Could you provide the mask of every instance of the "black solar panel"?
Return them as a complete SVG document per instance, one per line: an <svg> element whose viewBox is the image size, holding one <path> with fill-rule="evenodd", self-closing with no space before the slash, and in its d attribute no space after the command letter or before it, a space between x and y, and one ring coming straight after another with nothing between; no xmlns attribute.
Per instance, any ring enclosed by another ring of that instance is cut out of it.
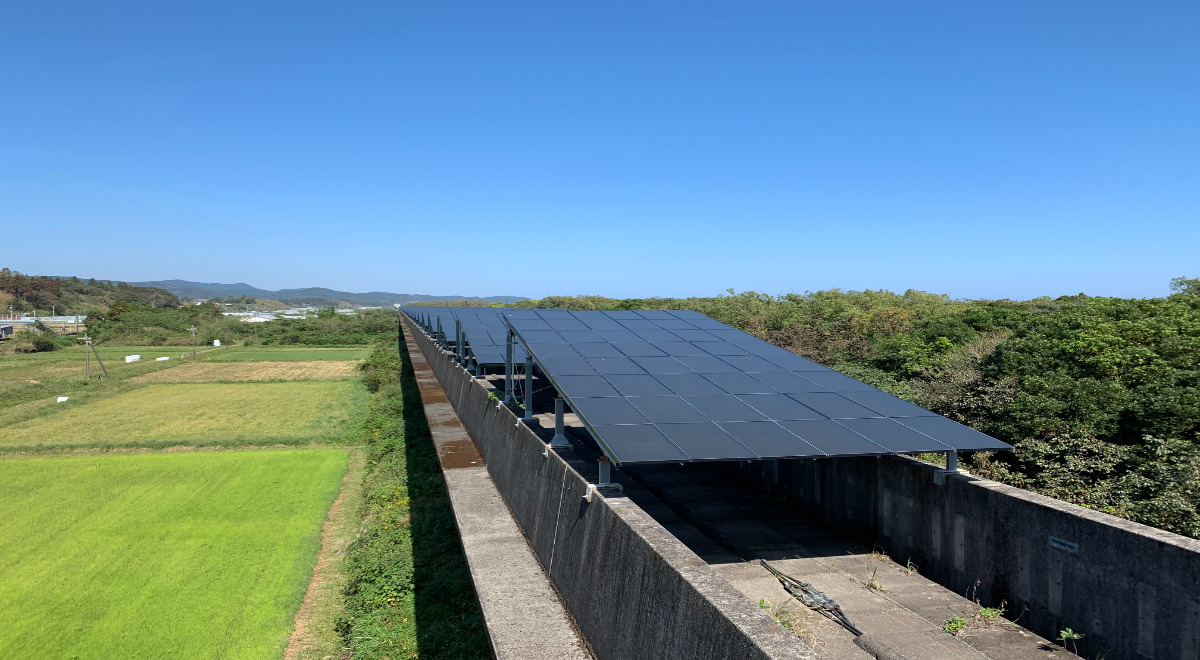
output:
<svg viewBox="0 0 1200 660"><path fill-rule="evenodd" d="M1009 449L1008 445L700 314L682 310L575 312L564 310L499 310L530 350L536 362L615 463L772 458Z"/></svg>
<svg viewBox="0 0 1200 660"><path fill-rule="evenodd" d="M404 313L419 323L429 320L435 331L439 319L442 324L442 329L448 341L454 342L456 322L461 323L467 344L477 363L486 366L497 366L506 364L506 347L508 327L500 313L506 310L492 308L413 306L400 308ZM519 341L514 348L514 362L523 363L526 355Z"/></svg>

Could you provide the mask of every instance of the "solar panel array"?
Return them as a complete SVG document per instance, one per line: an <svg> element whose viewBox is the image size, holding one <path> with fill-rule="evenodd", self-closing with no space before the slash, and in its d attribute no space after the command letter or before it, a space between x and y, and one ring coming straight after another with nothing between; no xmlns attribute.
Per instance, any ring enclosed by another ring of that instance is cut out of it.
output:
<svg viewBox="0 0 1200 660"><path fill-rule="evenodd" d="M408 306L400 309L417 323L429 323L435 331L439 318L448 341L455 341L455 320L461 322L466 341L479 365L504 365L506 361L506 346L508 329L501 315L502 309L490 308ZM514 362L523 363L527 354L519 343L514 348Z"/></svg>
<svg viewBox="0 0 1200 660"><path fill-rule="evenodd" d="M892 454L962 450L1007 450L1011 446L693 311L664 310L579 312L564 310L509 310L500 310L540 367L614 463L635 463Z"/></svg>

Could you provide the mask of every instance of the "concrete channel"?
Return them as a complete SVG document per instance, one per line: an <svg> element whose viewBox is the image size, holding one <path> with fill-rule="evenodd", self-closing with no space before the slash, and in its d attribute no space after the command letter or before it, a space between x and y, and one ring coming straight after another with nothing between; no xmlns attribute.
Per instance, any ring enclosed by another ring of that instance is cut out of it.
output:
<svg viewBox="0 0 1200 660"><path fill-rule="evenodd" d="M524 533L541 575L510 576L501 568L483 566L489 556L469 557L482 603L502 580L545 580L555 585L569 614L597 658L801 658L917 660L923 658L1014 660L1067 654L1064 649L1003 618L986 620L978 616L981 604L921 576L921 567L866 547L797 513L787 502L774 501L722 464L631 466L614 475L624 490L585 500L587 482L596 480L598 454L583 428L569 413L566 418L571 450L547 451L545 446L553 434L553 413L545 413L523 422L493 394L503 390L503 375L475 379L419 330L409 326L407 335L415 366L420 354L427 356L421 391L436 378L445 390L436 404L455 405L455 435L443 441L448 484L467 480L450 473L490 474L519 531L508 528L506 534ZM831 596L862 634L857 636L793 599L759 559ZM535 410L553 410L552 391L536 380ZM943 624L957 615L970 623L958 637L944 633ZM484 605L489 630L515 624L490 617ZM461 527L480 512L458 514ZM445 415L435 410L430 422Z"/></svg>

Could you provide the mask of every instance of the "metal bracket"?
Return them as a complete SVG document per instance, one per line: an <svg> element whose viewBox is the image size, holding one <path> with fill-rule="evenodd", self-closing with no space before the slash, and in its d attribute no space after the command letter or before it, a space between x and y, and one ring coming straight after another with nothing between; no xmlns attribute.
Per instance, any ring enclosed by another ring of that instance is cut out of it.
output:
<svg viewBox="0 0 1200 660"><path fill-rule="evenodd" d="M958 468L958 458L957 451L949 451L947 454L947 467L943 470L938 470L934 472L934 481L935 485L946 485L948 475L957 475L965 473Z"/></svg>
<svg viewBox="0 0 1200 660"><path fill-rule="evenodd" d="M599 473L598 482L594 484L591 483L587 484L587 489L583 498L589 503L593 501L593 495L601 490L608 491L614 490L619 492L623 492L623 485L611 482L610 473L611 464L607 457L602 457L598 458L599 468Z"/></svg>

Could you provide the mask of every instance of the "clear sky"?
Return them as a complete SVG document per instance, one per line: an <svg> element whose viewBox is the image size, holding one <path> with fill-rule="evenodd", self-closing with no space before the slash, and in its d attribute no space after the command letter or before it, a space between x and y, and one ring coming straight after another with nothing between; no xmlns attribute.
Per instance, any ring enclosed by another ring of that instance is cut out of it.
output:
<svg viewBox="0 0 1200 660"><path fill-rule="evenodd" d="M501 295L598 294L616 297L714 295L730 288L776 294L829 288L922 289L970 299L1072 294L1162 296L1172 276L1200 277L1200 2L1029 1L979 2L583 2L58 2L11 0L0 4L0 264L26 272L136 281L175 278L276 288L309 286L433 294Z"/></svg>

